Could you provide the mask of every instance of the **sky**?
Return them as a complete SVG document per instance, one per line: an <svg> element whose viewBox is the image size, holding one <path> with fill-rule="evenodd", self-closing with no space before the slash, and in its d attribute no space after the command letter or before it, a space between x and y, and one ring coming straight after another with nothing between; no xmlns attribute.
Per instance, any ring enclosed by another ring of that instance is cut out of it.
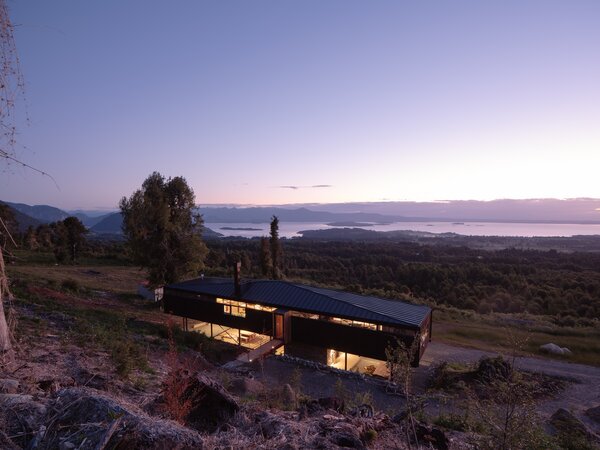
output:
<svg viewBox="0 0 600 450"><path fill-rule="evenodd" d="M131 195L154 170L167 176L184 176L195 192L198 204L271 204L388 201L471 200L600 197L600 1L587 1L322 1L154 1L8 0L26 89L18 108L18 158L51 174L57 182L15 165L0 171L0 199L31 204L49 204L66 209L114 208L121 197Z"/></svg>

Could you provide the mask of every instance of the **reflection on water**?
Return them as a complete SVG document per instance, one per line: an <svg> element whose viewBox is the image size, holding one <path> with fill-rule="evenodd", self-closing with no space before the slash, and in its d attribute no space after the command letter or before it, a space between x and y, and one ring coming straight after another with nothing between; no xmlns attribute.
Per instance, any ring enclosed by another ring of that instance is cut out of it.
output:
<svg viewBox="0 0 600 450"><path fill-rule="evenodd" d="M363 228L367 230L382 231L408 230L435 233L444 233L449 232L463 235L492 236L522 236L526 237L539 236L556 236L591 235L600 234L600 224L556 224L522 223L470 222L396 222L389 224L376 224ZM253 237L268 236L269 232L269 223L258 224L254 223L206 223L205 226L225 236L240 236L249 238ZM290 238L300 236L299 232L305 230L333 229L341 227L331 227L324 223L288 222L280 222L279 227L280 236Z"/></svg>

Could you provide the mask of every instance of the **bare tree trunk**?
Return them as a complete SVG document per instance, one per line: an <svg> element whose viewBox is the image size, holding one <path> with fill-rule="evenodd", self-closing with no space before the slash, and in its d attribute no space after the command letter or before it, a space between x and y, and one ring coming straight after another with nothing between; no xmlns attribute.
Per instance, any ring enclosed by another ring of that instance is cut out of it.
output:
<svg viewBox="0 0 600 450"><path fill-rule="evenodd" d="M11 296L8 286L8 279L6 275L2 247L0 247L0 353L4 353L12 349L9 329L4 310L4 298L9 299Z"/></svg>

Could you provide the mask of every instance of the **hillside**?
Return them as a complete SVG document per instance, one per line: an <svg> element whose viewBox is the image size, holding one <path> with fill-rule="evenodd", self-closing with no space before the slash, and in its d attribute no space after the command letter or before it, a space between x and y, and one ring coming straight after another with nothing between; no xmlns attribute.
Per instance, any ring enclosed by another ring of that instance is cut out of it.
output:
<svg viewBox="0 0 600 450"><path fill-rule="evenodd" d="M118 213L112 213L105 216L98 222L93 226L90 229L91 232L101 234L122 234L122 217L121 213L117 212Z"/></svg>
<svg viewBox="0 0 600 450"><path fill-rule="evenodd" d="M47 205L36 205L32 206L20 203L3 202L14 209L42 223L49 223L63 220L71 215L70 214L60 209Z"/></svg>
<svg viewBox="0 0 600 450"><path fill-rule="evenodd" d="M2 202L10 208L17 223L18 231L20 232L24 232L31 226L35 228L36 227L43 223L36 219L25 214L6 203Z"/></svg>
<svg viewBox="0 0 600 450"><path fill-rule="evenodd" d="M29 265L23 260L10 268L17 319L15 357L0 365L0 448L62 448L116 448L139 449L193 448L336 449L470 449L472 443L494 442L493 425L479 418L480 411L502 408L488 397L500 395L488 378L504 384L501 373L507 366L492 353L440 344L441 337L437 337L420 368L412 371L410 396L416 409L408 409L406 399L389 388L385 380L344 372L288 358L271 356L252 363L232 362L243 349L193 332L182 332L154 303L141 300L132 293L143 274L133 267L101 266L70 267ZM594 448L600 423L584 417L595 412L600 381L600 370L594 367L520 356L518 373L534 391L535 416L519 416L522 425L537 431L549 448ZM442 336L451 325L460 330L476 321L470 318L446 320L444 310L434 322L433 336ZM513 331L523 327L520 322L507 320L501 327L485 321L486 330ZM544 424L555 433L555 438L543 434L538 424ZM511 432L514 439L533 439L528 435ZM516 403L516 412L522 414L522 403ZM577 447L560 445L566 442L577 442ZM463 403L470 391L469 408ZM568 428L557 419L568 420Z"/></svg>

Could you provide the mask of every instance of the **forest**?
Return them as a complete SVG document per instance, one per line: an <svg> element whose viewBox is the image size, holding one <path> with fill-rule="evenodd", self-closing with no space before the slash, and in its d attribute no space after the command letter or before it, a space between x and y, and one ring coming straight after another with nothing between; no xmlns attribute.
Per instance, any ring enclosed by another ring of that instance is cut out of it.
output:
<svg viewBox="0 0 600 450"><path fill-rule="evenodd" d="M600 317L600 254L588 252L564 252L514 249L492 250L479 250L463 246L433 245L396 241L318 241L303 239L283 240L282 272L285 279L348 290L363 294L428 303L432 305L447 305L479 312L522 312L555 316L556 320L567 325L579 324L588 325ZM251 278L262 277L260 261L260 240L207 240L209 251L206 261L206 275L228 276L230 263L234 260L241 260L244 276Z"/></svg>
<svg viewBox="0 0 600 450"><path fill-rule="evenodd" d="M534 247L551 242L564 247L571 244L577 249L583 246L582 237L561 238L560 242L545 241L541 244L536 238L520 238L522 248L494 248L479 238L472 246L463 238L450 237L417 241L396 239L364 240L282 239L278 278L387 298L407 300L432 305L445 305L478 312L527 313L552 316L558 325L595 325L600 317L600 252L527 249L529 240ZM27 251L29 262L75 263L76 252L80 265L90 260L111 265L134 265L134 259L122 239L98 239L90 236L86 239L78 226L75 232L68 232L70 224L56 223L14 234L21 248ZM264 245L262 239L225 238L204 240L209 250L205 258L203 273L208 276L230 276L233 262L242 261L242 276L248 278L266 278L274 276L271 271L265 270L261 255ZM596 241L590 237L593 246Z"/></svg>

